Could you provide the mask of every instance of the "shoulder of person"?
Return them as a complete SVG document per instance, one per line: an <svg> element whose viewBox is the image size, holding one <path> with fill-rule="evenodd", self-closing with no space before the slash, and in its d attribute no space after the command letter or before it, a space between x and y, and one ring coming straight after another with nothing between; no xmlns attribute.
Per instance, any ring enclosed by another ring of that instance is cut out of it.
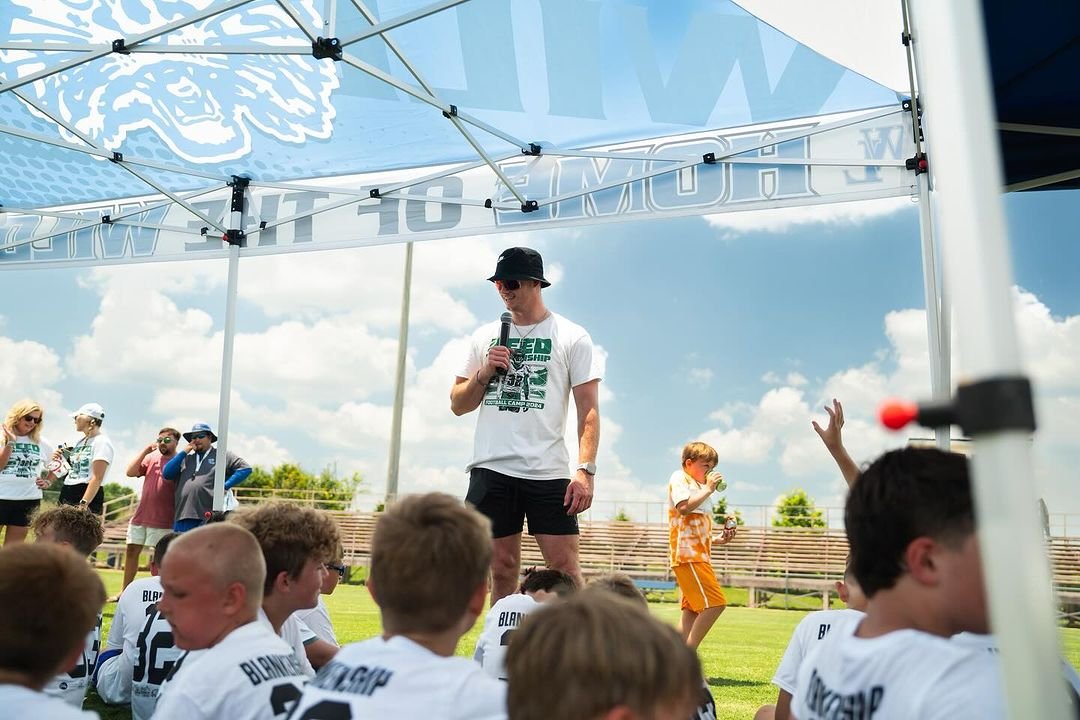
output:
<svg viewBox="0 0 1080 720"><path fill-rule="evenodd" d="M461 683L450 702L455 711L453 717L465 720L493 720L506 717L506 693L507 683L489 675L476 663L465 658L456 657L446 659L457 661L453 666L448 663L447 668L452 668L461 674Z"/></svg>
<svg viewBox="0 0 1080 720"><path fill-rule="evenodd" d="M549 320L557 327L559 334L572 341L585 337L592 339L588 330L581 325L553 311Z"/></svg>

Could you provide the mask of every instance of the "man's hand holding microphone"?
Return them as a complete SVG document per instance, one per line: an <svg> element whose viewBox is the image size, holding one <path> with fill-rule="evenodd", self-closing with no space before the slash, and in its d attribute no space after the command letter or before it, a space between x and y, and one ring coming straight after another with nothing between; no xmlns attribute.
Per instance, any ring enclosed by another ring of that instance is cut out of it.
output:
<svg viewBox="0 0 1080 720"><path fill-rule="evenodd" d="M477 372L476 379L479 384L486 387L496 375L505 375L510 368L511 352L508 346L510 325L512 321L512 314L504 311L500 319L500 335L498 343L489 348L484 364Z"/></svg>

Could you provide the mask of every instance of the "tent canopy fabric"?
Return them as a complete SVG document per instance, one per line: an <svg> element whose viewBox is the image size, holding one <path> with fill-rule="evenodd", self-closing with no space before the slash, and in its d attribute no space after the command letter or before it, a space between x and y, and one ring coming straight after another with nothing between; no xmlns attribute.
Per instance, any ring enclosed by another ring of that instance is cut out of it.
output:
<svg viewBox="0 0 1080 720"><path fill-rule="evenodd" d="M437 167L440 175L480 168L492 175L490 192L455 200L458 206L480 205L487 213L548 201L553 191L508 175L506 163L607 148L653 155L628 174L636 181L647 180L650 172L698 172L703 160L700 143L658 149L651 139L725 128L751 127L898 104L896 93L836 64L763 23L729 0L692 0L676 4L633 0L524 0L510 4L501 0L171 0L9 0L0 10L0 171L9 180L0 191L0 203L9 214L83 205L92 212L65 216L69 228L85 227L102 202L156 197L185 211L184 227L220 237L229 219L195 205L199 193L224 190L233 176L249 178L254 187L324 178L331 187L343 176L419 177ZM48 227L9 223L5 243L49 240ZM892 145L888 160L909 149L898 137L862 139L863 145ZM850 174L882 155L855 146ZM748 143L753 158L786 153L760 142ZM160 219L143 216L127 221L153 227ZM611 161L601 153L590 161L602 167Z"/></svg>
<svg viewBox="0 0 1080 720"><path fill-rule="evenodd" d="M1058 0L1038 0L1020 3L1009 0L982 0L983 20L988 49L1007 190L1080 188L1080 93L1075 92L1076 78L1080 76L1080 3ZM861 0L823 0L800 7L781 0L735 0L743 8L821 54L902 93L911 93L901 34L901 2L868 3Z"/></svg>

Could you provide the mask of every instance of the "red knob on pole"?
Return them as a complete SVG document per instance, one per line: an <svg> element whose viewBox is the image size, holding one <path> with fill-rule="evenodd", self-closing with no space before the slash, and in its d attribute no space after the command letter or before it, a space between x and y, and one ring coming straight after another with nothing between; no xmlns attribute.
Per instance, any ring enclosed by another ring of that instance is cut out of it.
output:
<svg viewBox="0 0 1080 720"><path fill-rule="evenodd" d="M886 402L880 407L879 414L880 422L886 427L892 430L900 430L908 424L917 419L919 413L917 404L911 402L898 400L891 400Z"/></svg>

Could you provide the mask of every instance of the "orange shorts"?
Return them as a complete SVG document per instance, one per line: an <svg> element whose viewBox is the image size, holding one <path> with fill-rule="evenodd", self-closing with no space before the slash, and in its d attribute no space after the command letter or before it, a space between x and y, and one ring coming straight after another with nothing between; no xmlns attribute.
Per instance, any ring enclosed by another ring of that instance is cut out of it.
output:
<svg viewBox="0 0 1080 720"><path fill-rule="evenodd" d="M680 608L698 613L707 608L726 607L727 603L726 598L717 579L711 564L702 562L695 562L676 565L673 569L682 596Z"/></svg>

